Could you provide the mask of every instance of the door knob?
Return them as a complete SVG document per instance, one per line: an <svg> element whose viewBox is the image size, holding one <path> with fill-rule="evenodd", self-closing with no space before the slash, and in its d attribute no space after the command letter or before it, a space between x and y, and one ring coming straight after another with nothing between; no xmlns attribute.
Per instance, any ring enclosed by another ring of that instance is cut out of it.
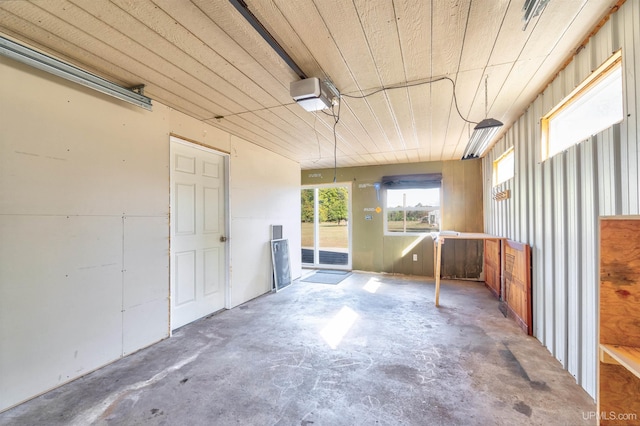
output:
<svg viewBox="0 0 640 426"><path fill-rule="evenodd" d="M223 236L220 236L220 242L225 242L227 241L227 237Z"/></svg>

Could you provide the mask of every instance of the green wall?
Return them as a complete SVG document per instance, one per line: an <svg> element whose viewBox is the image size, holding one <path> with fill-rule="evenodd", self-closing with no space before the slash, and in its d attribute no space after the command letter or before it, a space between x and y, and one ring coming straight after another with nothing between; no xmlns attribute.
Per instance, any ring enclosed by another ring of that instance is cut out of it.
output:
<svg viewBox="0 0 640 426"><path fill-rule="evenodd" d="M337 183L352 183L352 265L355 270L429 276L434 276L433 259L433 243L431 237L385 236L383 229L383 212L376 213L376 207L383 207L376 194L374 183L380 182L382 176L425 173L442 173L442 229L464 232L483 232L482 172L480 160L429 162L345 168L338 168L335 173ZM482 241L447 241L443 250L442 277L479 279L482 271ZM301 185L312 185L334 183L334 169L302 170ZM412 260L415 253L418 261ZM370 216L372 220L366 220L366 216Z"/></svg>

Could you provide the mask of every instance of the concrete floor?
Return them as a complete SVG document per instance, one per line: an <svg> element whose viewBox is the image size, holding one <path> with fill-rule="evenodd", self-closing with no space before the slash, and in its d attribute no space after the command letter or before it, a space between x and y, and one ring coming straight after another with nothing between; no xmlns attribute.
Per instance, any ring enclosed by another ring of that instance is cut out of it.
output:
<svg viewBox="0 0 640 426"><path fill-rule="evenodd" d="M594 402L536 339L524 335L512 320L503 317L494 298L480 282L443 281L439 308L434 308L434 281L419 278L355 273L338 285L296 282L281 292L262 296L239 307L196 322L176 331L173 337L1 414L0 424L33 425L303 425L568 425L595 424L594 420L585 420L596 408Z"/></svg>

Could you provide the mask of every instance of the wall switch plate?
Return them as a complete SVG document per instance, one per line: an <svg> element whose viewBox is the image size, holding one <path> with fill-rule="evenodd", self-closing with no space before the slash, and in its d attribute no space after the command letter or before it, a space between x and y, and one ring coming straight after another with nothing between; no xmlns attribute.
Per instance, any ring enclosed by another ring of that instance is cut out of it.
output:
<svg viewBox="0 0 640 426"><path fill-rule="evenodd" d="M417 261L418 260L418 256L417 254L413 254L413 261Z"/></svg>

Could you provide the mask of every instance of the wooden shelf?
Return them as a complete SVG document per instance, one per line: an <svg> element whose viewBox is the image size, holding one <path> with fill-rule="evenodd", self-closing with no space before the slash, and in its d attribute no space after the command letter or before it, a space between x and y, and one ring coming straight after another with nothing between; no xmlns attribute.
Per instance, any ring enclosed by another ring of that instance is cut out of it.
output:
<svg viewBox="0 0 640 426"><path fill-rule="evenodd" d="M600 361L606 364L616 364L621 365L640 379L640 348L616 345L600 344Z"/></svg>
<svg viewBox="0 0 640 426"><path fill-rule="evenodd" d="M598 399L597 412L607 414L598 418L598 425L638 425L640 413L640 251L640 216L617 216L615 217L601 217L600 222L599 325Z"/></svg>

